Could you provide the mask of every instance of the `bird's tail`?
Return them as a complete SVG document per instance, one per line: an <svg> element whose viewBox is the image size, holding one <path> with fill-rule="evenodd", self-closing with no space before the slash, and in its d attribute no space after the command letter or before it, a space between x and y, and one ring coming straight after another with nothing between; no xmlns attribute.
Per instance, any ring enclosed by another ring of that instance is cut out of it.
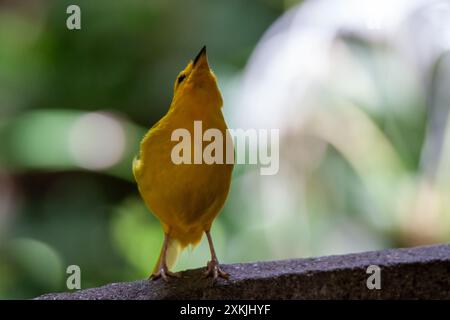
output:
<svg viewBox="0 0 450 320"><path fill-rule="evenodd" d="M168 244L166 255L166 263L168 268L170 269L174 267L180 254L182 250L182 246L181 246L180 242L175 239L169 237ZM161 260L163 252L161 252L161 253L156 264L154 268L153 273L156 273Z"/></svg>

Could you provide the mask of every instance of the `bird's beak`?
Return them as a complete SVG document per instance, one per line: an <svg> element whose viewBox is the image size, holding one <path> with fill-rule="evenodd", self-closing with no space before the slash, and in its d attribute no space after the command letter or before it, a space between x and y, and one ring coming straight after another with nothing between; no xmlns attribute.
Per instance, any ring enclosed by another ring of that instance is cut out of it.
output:
<svg viewBox="0 0 450 320"><path fill-rule="evenodd" d="M194 68L197 68L203 66L209 67L208 64L206 50L206 46L203 46L202 48L195 58L193 64Z"/></svg>

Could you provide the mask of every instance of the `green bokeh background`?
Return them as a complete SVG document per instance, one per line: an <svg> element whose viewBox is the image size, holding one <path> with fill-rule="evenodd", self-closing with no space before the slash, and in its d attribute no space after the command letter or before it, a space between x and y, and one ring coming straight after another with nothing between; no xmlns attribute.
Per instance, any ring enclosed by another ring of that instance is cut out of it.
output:
<svg viewBox="0 0 450 320"><path fill-rule="evenodd" d="M211 63L222 82L245 66L246 60L263 32L286 8L284 3L276 1L101 1L22 1L0 4L0 174L8 216L0 221L0 298L28 298L50 291L65 290L66 267L74 263L82 268L82 287L97 286L108 282L129 280L147 277L157 257L162 241L162 232L158 222L144 207L132 178L131 163L143 134L165 113L170 103L174 78L203 45L207 45ZM68 145L71 126L84 114L91 111L106 111L118 117L126 131L126 149L120 161L111 168L94 172L81 169ZM73 3L79 5L82 13L82 31L71 31L66 28L66 8ZM207 249L203 243L195 254L186 253L178 268L203 265L207 260ZM214 227L218 250L223 251L223 235L232 225L223 218Z"/></svg>
<svg viewBox="0 0 450 320"><path fill-rule="evenodd" d="M29 298L52 291L66 291L67 265L78 265L82 269L82 288L147 277L156 261L162 241L162 231L158 222L143 205L132 177L131 163L143 135L166 111L170 103L175 76L203 45L207 45L209 59L224 94L225 108L239 118L239 109L227 105L230 87L234 79L244 72L248 59L264 33L281 15L299 2L267 0L141 1L64 1L0 1L0 299ZM450 215L447 209L437 210L441 229L422 234L420 228L404 227L395 214L398 204L391 201L397 185L404 185L406 194L397 195L407 203L416 197L415 189L421 190L420 156L427 126L426 97L409 92L408 108L401 108L405 100L394 99L404 91L380 77L377 95L398 108L376 113L363 101L352 101L389 144L386 154L373 149L362 157L351 160L335 146L329 146L304 180L302 198L293 207L275 208L291 212L285 218L261 223L261 193L253 192L260 185L252 166L236 166L229 201L212 229L220 261L227 263L288 258L449 241ZM124 139L120 157L112 165L93 169L79 158L82 151L92 152L89 131L83 136L83 123L90 120L113 126L119 124ZM384 50L353 38L343 40L354 55L376 79L378 54ZM208 246L204 240L195 251L187 250L181 258L176 270L204 266L208 258ZM66 7L77 3L82 9L82 30L72 32L66 28ZM446 200L450 185L444 183L431 188L433 194L424 209ZM366 171L365 162L375 158L383 159L376 172ZM80 126L77 134L83 145L74 143L74 128ZM333 99L334 92L324 90L328 99ZM280 193L270 195L282 197L284 187L279 187ZM308 218L296 212L309 211ZM339 242L345 236L351 241ZM391 146L395 161L390 155Z"/></svg>

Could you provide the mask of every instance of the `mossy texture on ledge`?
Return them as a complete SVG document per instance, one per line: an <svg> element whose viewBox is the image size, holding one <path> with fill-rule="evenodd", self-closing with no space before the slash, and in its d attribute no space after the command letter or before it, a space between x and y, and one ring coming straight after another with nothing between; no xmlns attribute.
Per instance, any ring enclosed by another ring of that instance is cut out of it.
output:
<svg viewBox="0 0 450 320"><path fill-rule="evenodd" d="M437 245L433 246L404 249L394 249L362 253L314 258L226 265L222 268L231 275L230 281L219 279L213 286L212 279L203 279L203 269L183 271L181 279L173 279L169 282L144 280L125 283L114 283L99 287L68 293L52 293L35 298L42 300L67 299L450 299L450 245ZM369 265L376 265L380 267L381 289L368 289L366 283L370 275L366 272Z"/></svg>

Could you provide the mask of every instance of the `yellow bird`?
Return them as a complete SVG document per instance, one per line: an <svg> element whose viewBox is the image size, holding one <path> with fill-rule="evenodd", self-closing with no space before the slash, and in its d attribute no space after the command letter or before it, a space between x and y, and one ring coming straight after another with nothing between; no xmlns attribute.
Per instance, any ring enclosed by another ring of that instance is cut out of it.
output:
<svg viewBox="0 0 450 320"><path fill-rule="evenodd" d="M228 274L221 270L215 251L210 233L211 225L223 206L229 191L233 164L220 163L206 164L203 160L201 164L187 163L175 164L171 156L173 149L178 142L172 140L172 133L177 129L185 129L194 137L194 121L201 121L203 131L213 128L220 130L223 138L223 150L230 150L226 148L227 127L221 109L223 101L217 83L216 78L209 66L204 46L194 60L189 62L185 69L181 71L175 80L173 97L168 113L150 129L141 142L139 157L133 161L133 173L141 195L147 206L161 222L164 233L164 240L159 258L151 276L152 280L162 277L166 282L169 276L180 276L170 271L182 249L190 245L197 245L206 232L212 258L207 264L205 276L228 278ZM194 141L191 145L191 155L194 155L194 148L205 148Z"/></svg>

